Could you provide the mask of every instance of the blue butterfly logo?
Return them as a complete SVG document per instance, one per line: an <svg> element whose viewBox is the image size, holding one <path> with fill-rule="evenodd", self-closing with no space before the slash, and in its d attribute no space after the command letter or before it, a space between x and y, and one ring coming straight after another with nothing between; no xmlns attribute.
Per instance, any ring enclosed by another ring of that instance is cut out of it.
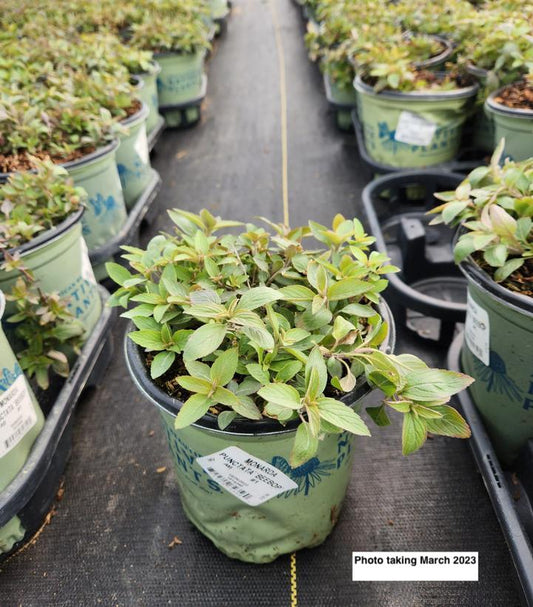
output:
<svg viewBox="0 0 533 607"><path fill-rule="evenodd" d="M271 464L280 470L290 478L296 482L298 488L284 493L281 497L288 497L294 495L303 491L306 497L310 489L315 487L326 476L330 476L330 471L336 467L335 459L327 460L321 462L318 458L314 457L300 466L292 468L284 457L280 456L276 456L272 459Z"/></svg>
<svg viewBox="0 0 533 607"><path fill-rule="evenodd" d="M12 371L7 368L3 368L0 377L0 391L7 391L9 388L22 373L22 369L18 363L15 363L13 371Z"/></svg>

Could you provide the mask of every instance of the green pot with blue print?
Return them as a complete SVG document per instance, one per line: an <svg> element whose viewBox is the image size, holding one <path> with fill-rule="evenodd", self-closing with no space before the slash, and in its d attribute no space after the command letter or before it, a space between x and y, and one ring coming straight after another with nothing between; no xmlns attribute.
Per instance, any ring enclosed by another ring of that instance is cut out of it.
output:
<svg viewBox="0 0 533 607"><path fill-rule="evenodd" d="M169 126L179 126L181 119L181 111L189 103L197 102L203 95L204 79L205 50L201 49L194 53L169 52L157 54L157 60L161 67L161 71L157 79L159 104L159 109L163 114ZM174 115L178 115L180 121L176 125Z"/></svg>
<svg viewBox="0 0 533 607"><path fill-rule="evenodd" d="M116 163L116 151L119 144L117 140L77 160L62 165L73 179L75 186L83 187L90 198L82 221L84 238L90 251L96 250L114 237L120 230L128 218L120 179Z"/></svg>
<svg viewBox="0 0 533 607"><path fill-rule="evenodd" d="M533 156L533 110L509 107L496 100L501 96L502 91L514 85L508 85L491 94L485 102L485 110L487 115L493 124L494 138L494 147L496 147L496 143L505 137L505 144L504 155L512 160L516 161L525 160Z"/></svg>
<svg viewBox="0 0 533 607"><path fill-rule="evenodd" d="M146 120L146 129L148 136L157 127L160 116L159 111L159 105L157 85L157 79L161 69L160 65L155 61L150 62L150 70L136 75L143 83L137 92L137 96L142 102L148 106L148 114Z"/></svg>
<svg viewBox="0 0 533 607"><path fill-rule="evenodd" d="M469 389L471 396L483 419L498 457L503 463L510 464L529 439L533 438L533 300L529 297L509 290L496 283L472 261L461 263L461 268L468 280L468 297L464 344L461 355L462 370L476 379Z"/></svg>
<svg viewBox="0 0 533 607"><path fill-rule="evenodd" d="M0 493L6 488L22 469L28 457L33 444L43 427L44 423L44 416L12 350L3 331L0 323L0 410L1 414L0 435ZM19 518L15 516L6 524L0 527L0 554L9 552L15 543L23 539L25 531ZM4 316L5 304L5 299L3 294L0 290L0 322Z"/></svg>
<svg viewBox="0 0 533 607"><path fill-rule="evenodd" d="M351 84L349 87L344 87L335 82L329 74L325 71L324 76L324 84L326 95L328 102L335 112L336 119L336 123L339 129L344 130L351 130L352 126L351 112L356 108L357 100L357 95L355 90Z"/></svg>
<svg viewBox="0 0 533 607"><path fill-rule="evenodd" d="M189 520L227 556L247 562L268 563L281 555L321 544L329 535L338 519L351 475L354 452L354 436L348 433L328 434L321 440L316 455L296 468L290 466L289 459L299 421L290 422L284 427L273 419L249 420L242 418L233 421L225 430L219 430L216 416L209 413L193 424L181 430L175 430L174 421L182 403L168 395L151 380L142 350L126 336L125 348L127 364L132 378L143 395L159 409L177 476L182 506ZM370 390L364 381L344 398L344 402L358 408ZM382 306L380 312L386 311L390 329L386 347L393 347L394 329L389 310Z"/></svg>
<svg viewBox="0 0 533 607"><path fill-rule="evenodd" d="M358 117L362 127L366 149L370 157L377 162L396 168L416 168L434 166L453 160L458 153L464 122L471 113L478 88L477 84L454 90L436 92L418 91L408 92L382 91L377 93L358 76L354 79L354 86L357 92Z"/></svg>
<svg viewBox="0 0 533 607"><path fill-rule="evenodd" d="M19 255L25 267L32 271L42 290L49 293L56 292L61 296L69 299L68 308L74 316L82 322L88 336L101 315L101 301L91 265L89 259L86 245L82 235L82 220L84 209L80 208L55 227L39 234L29 242L10 252ZM0 270L0 289L5 293L9 293L19 276L19 272ZM16 313L16 309L14 303L7 303L6 316Z"/></svg>
<svg viewBox="0 0 533 607"><path fill-rule="evenodd" d="M116 152L116 161L126 207L130 209L134 206L139 197L143 193L152 177L146 128L146 122L149 111L147 104L143 103L136 113L121 121L121 125L125 128L127 132L119 134L120 144Z"/></svg>

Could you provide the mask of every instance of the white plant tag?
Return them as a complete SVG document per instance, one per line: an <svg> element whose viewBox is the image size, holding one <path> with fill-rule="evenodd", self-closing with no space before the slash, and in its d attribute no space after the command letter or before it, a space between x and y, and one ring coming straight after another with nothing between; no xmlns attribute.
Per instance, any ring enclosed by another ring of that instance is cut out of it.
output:
<svg viewBox="0 0 533 607"><path fill-rule="evenodd" d="M488 367L490 363L490 330L489 317L487 311L474 301L469 292L468 294L467 303L467 310L465 328L465 339L468 346L472 353Z"/></svg>
<svg viewBox="0 0 533 607"><path fill-rule="evenodd" d="M37 416L34 407L31 395L28 389L24 375L20 375L10 387L4 392L0 393L0 459L14 448L23 438L30 429L34 426L37 421Z"/></svg>
<svg viewBox="0 0 533 607"><path fill-rule="evenodd" d="M199 464L209 476L225 489L243 502L251 506L257 506L277 495L289 490L297 489L298 485L278 469L270 464L247 453L238 447L231 446L220 451L207 456L196 458Z"/></svg>
<svg viewBox="0 0 533 607"><path fill-rule="evenodd" d="M396 141L414 145L426 146L430 144L438 126L434 123L429 121L417 114L407 111L402 111L399 118L394 137Z"/></svg>
<svg viewBox="0 0 533 607"><path fill-rule="evenodd" d="M138 155L145 164L149 164L149 153L147 137L146 128L142 127L139 131L138 135L135 141L134 149Z"/></svg>
<svg viewBox="0 0 533 607"><path fill-rule="evenodd" d="M92 266L90 260L86 243L84 238L82 238L81 247L81 253L82 251L81 260L81 275L83 279L89 283L93 284L97 284Z"/></svg>

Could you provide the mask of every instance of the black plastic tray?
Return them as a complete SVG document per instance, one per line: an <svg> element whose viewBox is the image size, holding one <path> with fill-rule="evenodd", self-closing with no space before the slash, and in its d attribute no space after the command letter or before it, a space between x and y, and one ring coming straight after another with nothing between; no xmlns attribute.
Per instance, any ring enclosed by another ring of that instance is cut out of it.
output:
<svg viewBox="0 0 533 607"><path fill-rule="evenodd" d="M388 292L389 298L396 304L395 317L421 336L449 344L453 336L455 323L464 321L466 310L466 282L453 260L452 239L454 232L445 226L428 226L431 217L424 214L439 203L433 196L435 192L455 189L463 179L462 175L443 171L423 169L388 175L378 178L365 187L362 194L363 205L370 232L375 238L375 246L378 251L387 255L401 272L387 275L390 284Z"/></svg>
<svg viewBox="0 0 533 607"><path fill-rule="evenodd" d="M121 229L109 242L95 250L89 252L90 261L93 266L109 261L121 253L120 247L125 244L134 244L138 243L140 225L149 213L152 204L161 186L162 182L158 172L152 169L152 176L146 188L128 214L127 220Z"/></svg>
<svg viewBox="0 0 533 607"><path fill-rule="evenodd" d="M454 397L472 431L472 437L469 442L471 448L507 543L518 575L525 604L529 607L533 607L533 511L531 506L533 499L533 440L529 441L513 470L502 469L481 418L466 389ZM460 371L460 353L463 341L463 335L461 332L453 341L448 354L448 367L453 370Z"/></svg>
<svg viewBox="0 0 533 607"><path fill-rule="evenodd" d="M395 167L377 162L370 157L366 148L363 131L357 115L357 110L352 110L352 121L356 137L359 154L365 164L370 172L372 179L376 174L381 175L392 173L417 170L416 167L410 168L407 167L403 168ZM427 168L465 174L477 167L487 163L488 159L485 153L478 150L462 149L458 159L445 163L438 164Z"/></svg>
<svg viewBox="0 0 533 607"><path fill-rule="evenodd" d="M70 454L74 410L81 393L86 387L97 386L100 382L113 353L113 337L110 329L116 317L115 310L104 306L109 294L103 287L99 287L103 308L102 314L74 365L69 376L64 382L46 419L43 427L33 446L27 461L16 477L0 494L0 528L15 516L19 517L26 532L24 538L13 547L11 551L0 555L0 563L6 559L28 541L40 527L51 508L67 461Z"/></svg>
<svg viewBox="0 0 533 607"><path fill-rule="evenodd" d="M179 125L175 126L166 126L166 128L179 129L188 128L193 126L198 123L201 117L201 105L207 93L207 86L208 82L207 75L202 75L202 88L199 96L191 100L178 104L173 105L159 106L159 110L163 115L168 112L173 111L181 111L182 119ZM197 114L193 119L189 119L188 112L191 108L196 108Z"/></svg>
<svg viewBox="0 0 533 607"><path fill-rule="evenodd" d="M147 139L149 152L153 152L152 151L160 138L165 128L165 121L163 117L159 114L157 124L152 131L147 135Z"/></svg>

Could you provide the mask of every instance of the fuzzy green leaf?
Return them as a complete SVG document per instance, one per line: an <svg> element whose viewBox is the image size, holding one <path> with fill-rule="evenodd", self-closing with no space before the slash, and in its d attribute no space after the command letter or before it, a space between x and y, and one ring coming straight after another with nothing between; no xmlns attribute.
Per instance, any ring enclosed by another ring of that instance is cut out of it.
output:
<svg viewBox="0 0 533 607"><path fill-rule="evenodd" d="M313 436L308 423L302 422L298 427L295 435L295 439L289 460L290 465L294 468L299 467L315 455L318 449L318 437Z"/></svg>
<svg viewBox="0 0 533 607"><path fill-rule="evenodd" d="M320 398L317 402L321 418L338 427L357 435L361 435L370 436L370 431L362 419L353 409L339 401L331 398Z"/></svg>
<svg viewBox="0 0 533 607"><path fill-rule="evenodd" d="M238 351L236 348L232 348L219 355L211 368L210 376L213 383L218 386L224 386L229 383L235 374L238 362Z"/></svg>
<svg viewBox="0 0 533 607"><path fill-rule="evenodd" d="M207 356L216 350L222 343L226 334L226 324L211 323L203 326L197 329L192 333L187 342L184 349L184 353L183 357L185 361L194 360Z"/></svg>
<svg viewBox="0 0 533 607"><path fill-rule="evenodd" d="M159 352L154 358L150 366L150 374L152 379L156 379L165 373L170 368L174 361L176 356L175 352L167 352Z"/></svg>
<svg viewBox="0 0 533 607"><path fill-rule="evenodd" d="M271 402L278 405L295 410L300 409L301 405L301 400L300 395L296 389L286 384L281 384L271 383L266 385L258 391L258 395L268 402Z"/></svg>
<svg viewBox="0 0 533 607"><path fill-rule="evenodd" d="M419 449L425 442L427 437L426 424L414 413L409 412L404 415L402 431L402 453L405 455L412 453Z"/></svg>
<svg viewBox="0 0 533 607"><path fill-rule="evenodd" d="M264 286L260 286L247 290L242 296L237 306L237 310L252 310L283 298L283 296L278 290Z"/></svg>
<svg viewBox="0 0 533 607"><path fill-rule="evenodd" d="M176 417L174 427L178 430L186 427L195 422L206 414L213 402L213 401L203 394L193 394L182 406Z"/></svg>

